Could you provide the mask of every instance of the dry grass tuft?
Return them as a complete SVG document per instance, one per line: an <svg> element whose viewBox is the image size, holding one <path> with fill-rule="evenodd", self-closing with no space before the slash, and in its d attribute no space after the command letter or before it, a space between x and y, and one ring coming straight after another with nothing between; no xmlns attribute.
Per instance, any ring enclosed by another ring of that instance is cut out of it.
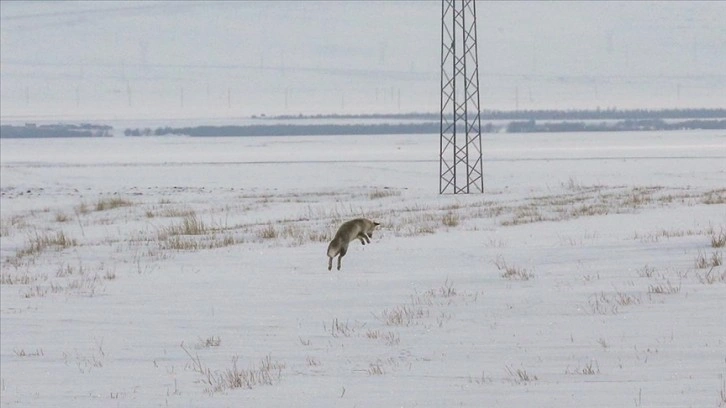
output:
<svg viewBox="0 0 726 408"><path fill-rule="evenodd" d="M442 217L442 224L448 227L454 227L459 225L460 221L460 220L459 216L455 213L451 211L450 211Z"/></svg>
<svg viewBox="0 0 726 408"><path fill-rule="evenodd" d="M23 349L13 349L13 352L16 356L21 357L39 357L44 356L44 352L42 348L38 349L34 350L36 351L29 351L27 352Z"/></svg>
<svg viewBox="0 0 726 408"><path fill-rule="evenodd" d="M568 182L561 182L560 185L565 189L571 191L575 191L575 192L583 190L585 188L582 183L577 180L577 178L570 176L567 181Z"/></svg>
<svg viewBox="0 0 726 408"><path fill-rule="evenodd" d="M38 297L42 297L46 296L49 290L48 288L38 285L34 285L29 288L28 289L23 295L26 299Z"/></svg>
<svg viewBox="0 0 726 408"><path fill-rule="evenodd" d="M434 227L427 225L418 225L420 226L416 226L411 232L410 235L414 236L423 235L428 235L433 234L437 231Z"/></svg>
<svg viewBox="0 0 726 408"><path fill-rule="evenodd" d="M600 373L599 364L595 361L591 361L587 363L582 367L570 370L569 367L565 370L565 374L572 375L594 375Z"/></svg>
<svg viewBox="0 0 726 408"><path fill-rule="evenodd" d="M232 235L225 235L221 238L214 236L197 239L187 236L180 236L176 235L168 238L160 243L160 248L165 249L183 251L192 251L196 250L220 248L237 244L238 242Z"/></svg>
<svg viewBox="0 0 726 408"><path fill-rule="evenodd" d="M195 345L195 349L202 349L220 346L221 342L221 338L218 336L212 336L205 339L199 338L197 344Z"/></svg>
<svg viewBox="0 0 726 408"><path fill-rule="evenodd" d="M675 237L693 236L700 235L708 234L713 231L709 230L705 231L688 229L689 230L670 230L662 229L653 233L643 234L635 233L632 239L639 240L642 242L660 242L664 238L669 239Z"/></svg>
<svg viewBox="0 0 726 408"><path fill-rule="evenodd" d="M32 275L29 271L25 273L19 273L15 274L3 271L0 275L0 285L29 285L34 283L38 281L45 281L48 279L46 274L38 275Z"/></svg>
<svg viewBox="0 0 726 408"><path fill-rule="evenodd" d="M723 229L717 234L714 232L711 236L711 247L714 248L722 248L726 246L726 233Z"/></svg>
<svg viewBox="0 0 726 408"><path fill-rule="evenodd" d="M438 290L432 289L430 291L432 296L438 296L446 298L452 297L457 295L457 290L453 286L453 282L449 281L447 278L442 285Z"/></svg>
<svg viewBox="0 0 726 408"><path fill-rule="evenodd" d="M703 194L701 201L703 204L712 205L722 204L726 204L726 189L718 189L712 190L707 192Z"/></svg>
<svg viewBox="0 0 726 408"><path fill-rule="evenodd" d="M253 365L246 369L241 369L237 367L238 356L232 358L232 367L221 372L212 377L211 386L211 390L215 392L238 388L249 389L262 385L272 385L280 381L282 371L286 365L272 360L268 354L257 366Z"/></svg>
<svg viewBox="0 0 726 408"><path fill-rule="evenodd" d="M56 247L58 250L76 246L78 242L74 239L67 236L62 230L53 234L40 235L36 232L35 236L30 238L25 248L20 249L15 256L16 260L28 256L37 256L45 250L51 247Z"/></svg>
<svg viewBox="0 0 726 408"><path fill-rule="evenodd" d="M697 273L696 276L700 283L710 285L719 282L726 283L726 270L724 270L719 273L719 271L714 272L714 267L711 267L705 274Z"/></svg>
<svg viewBox="0 0 726 408"><path fill-rule="evenodd" d="M664 283L653 285L654 284L649 285L648 289L648 293L655 294L678 294L681 290L681 286L680 282L677 286L672 285L670 281L668 280Z"/></svg>
<svg viewBox="0 0 726 408"><path fill-rule="evenodd" d="M282 371L286 365L277 361L273 361L269 355L262 359L258 365L252 365L247 369L240 369L237 364L239 358L235 355L232 359L232 367L221 371L213 371L203 364L198 354L192 355L182 342L181 347L190 358L189 368L203 376L201 382L207 386L206 391L211 394L239 388L248 389L252 389L261 385L272 385L280 381Z"/></svg>
<svg viewBox="0 0 726 408"><path fill-rule="evenodd" d="M89 213L91 211L90 210L88 206L85 202L81 202L75 210L77 214L81 214L84 215Z"/></svg>
<svg viewBox="0 0 726 408"><path fill-rule="evenodd" d="M202 220L198 219L195 213L192 212L183 219L181 223L177 224L173 224L167 227L160 228L158 232L158 238L161 240L165 240L170 237L181 236L193 236L206 234L209 230Z"/></svg>
<svg viewBox="0 0 726 408"><path fill-rule="evenodd" d="M310 231L308 234L308 239L312 242L327 242L332 238L327 234L329 233L318 231Z"/></svg>
<svg viewBox="0 0 726 408"><path fill-rule="evenodd" d="M93 297L98 291L104 289L101 285L103 278L96 274L91 275L89 274L85 274L74 278L68 281L63 281L59 283L51 282L49 290L53 294L62 294L82 296Z"/></svg>
<svg viewBox="0 0 726 408"><path fill-rule="evenodd" d="M376 362L372 363L369 364L369 368L367 370L368 375L372 376L375 375L382 375L385 373L384 372L381 361L377 360Z"/></svg>
<svg viewBox="0 0 726 408"><path fill-rule="evenodd" d="M61 212L57 212L55 216L55 221L59 223L63 223L69 221L70 219L70 217L66 214Z"/></svg>
<svg viewBox="0 0 726 408"><path fill-rule="evenodd" d="M494 262L494 263L498 270L503 271L501 276L506 279L515 280L526 281L534 277L533 273L524 268L508 265L506 261L500 256Z"/></svg>
<svg viewBox="0 0 726 408"><path fill-rule="evenodd" d="M278 234L277 230L275 228L272 224L268 224L268 225L259 231L258 232L258 237L264 240L277 238Z"/></svg>
<svg viewBox="0 0 726 408"><path fill-rule="evenodd" d="M195 250L219 248L237 244L239 242L232 234L217 234L224 229L217 227L209 226L199 219L194 211L190 211L179 223L174 223L168 226L159 228L157 232L157 236L160 249L183 250Z"/></svg>
<svg viewBox="0 0 726 408"><path fill-rule="evenodd" d="M637 270L637 272L640 277L644 277L651 278L655 272L655 268L647 265L644 266L644 267Z"/></svg>
<svg viewBox="0 0 726 408"><path fill-rule="evenodd" d="M513 370L510 366L506 366L505 369L507 373L515 384L524 384L528 383L532 381L537 381L538 377L535 375L531 375L524 369L519 369Z"/></svg>
<svg viewBox="0 0 726 408"><path fill-rule="evenodd" d="M306 362L308 366L312 367L316 367L321 365L321 364L320 360L314 357L308 356L306 356Z"/></svg>
<svg viewBox="0 0 726 408"><path fill-rule="evenodd" d="M540 212L537 205L531 203L522 205L515 208L513 212L513 218L501 221L501 226L511 226L539 222L546 220L545 216Z"/></svg>
<svg viewBox="0 0 726 408"><path fill-rule="evenodd" d="M607 293L603 292L591 295L588 301L591 308L592 313L597 314L618 314L621 306L623 307L640 304L641 300L640 296L634 294L630 294L618 291L614 293Z"/></svg>
<svg viewBox="0 0 726 408"><path fill-rule="evenodd" d="M196 214L193 213L188 215L183 219L181 224L175 227L170 231L171 235L202 235L207 234L208 230L203 221L197 219Z"/></svg>
<svg viewBox="0 0 726 408"><path fill-rule="evenodd" d="M473 301L477 301L477 295L461 293L454 288L452 282L447 278L440 287L427 290L421 293L418 292L411 296L409 302L389 308L384 309L378 319L388 326L401 326L405 327L420 324L421 320L427 319L423 324L432 324L435 322L438 327L442 327L445 322L451 319L451 314L441 311L435 314L431 313L432 307L434 311L440 307L445 307L453 304L459 299L467 299ZM372 332L369 337L378 334Z"/></svg>
<svg viewBox="0 0 726 408"><path fill-rule="evenodd" d="M410 326L417 320L425 317L429 315L429 311L418 305L398 305L389 310L390 309L384 309L382 313L383 322L389 326Z"/></svg>
<svg viewBox="0 0 726 408"><path fill-rule="evenodd" d="M722 265L723 261L722 260L722 254L719 252L713 252L709 258L704 252L699 251L695 261L695 267L698 269L705 269L710 267L714 267Z"/></svg>
<svg viewBox="0 0 726 408"><path fill-rule="evenodd" d="M648 188L639 188L635 187L621 202L621 206L623 207L638 208L647 205L652 202L652 198L650 192Z"/></svg>
<svg viewBox="0 0 726 408"><path fill-rule="evenodd" d="M156 215L169 218L178 217L186 217L195 215L195 211L189 208L165 208L157 213L151 215ZM147 216L148 218L148 213Z"/></svg>
<svg viewBox="0 0 726 408"><path fill-rule="evenodd" d="M102 211L115 209L121 207L132 206L134 203L129 200L119 197L112 197L114 198L101 199L100 197L95 206L95 211Z"/></svg>
<svg viewBox="0 0 726 408"><path fill-rule="evenodd" d="M57 270L54 277L49 280L48 276L44 274L38 275L18 275L2 274L2 284L16 284L33 285L26 288L22 295L26 298L44 297L48 295L53 295L60 294L92 297L97 293L104 290L103 281L115 279L115 272L107 270L103 276L96 272L91 273L85 268L81 266L75 268L70 265L61 265ZM103 264L97 271L103 271ZM45 284L37 284L41 282Z"/></svg>
<svg viewBox="0 0 726 408"><path fill-rule="evenodd" d="M341 336L345 337L349 337L356 331L356 327L351 327L348 321L344 323L336 318L334 318L331 325L330 331L332 337L337 337Z"/></svg>
<svg viewBox="0 0 726 408"><path fill-rule="evenodd" d="M366 333L366 338L374 340L381 340L386 344L391 346L396 345L400 343L400 338L398 334L392 331L385 332L378 330L369 329Z"/></svg>
<svg viewBox="0 0 726 408"><path fill-rule="evenodd" d="M629 294L624 292L616 292L615 295L616 303L620 306L626 306L633 305L641 303L640 297L633 294Z"/></svg>
<svg viewBox="0 0 726 408"><path fill-rule="evenodd" d="M56 272L56 277L61 278L67 277L76 274L83 275L84 271L82 266L80 266L78 271L76 271L76 269L71 265L69 264L65 266L61 265Z"/></svg>
<svg viewBox="0 0 726 408"><path fill-rule="evenodd" d="M389 188L385 187L382 189L377 189L370 193L368 197L372 200L375 199L379 199L394 196L400 196L402 192Z"/></svg>

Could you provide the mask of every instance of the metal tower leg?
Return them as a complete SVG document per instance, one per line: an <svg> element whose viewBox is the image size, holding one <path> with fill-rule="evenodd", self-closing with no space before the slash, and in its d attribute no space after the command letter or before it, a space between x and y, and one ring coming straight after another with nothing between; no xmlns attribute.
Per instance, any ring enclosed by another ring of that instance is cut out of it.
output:
<svg viewBox="0 0 726 408"><path fill-rule="evenodd" d="M440 177L439 190L440 194L453 192L454 194L478 192L483 194L483 170L481 140L481 130L476 20L475 0L442 0L441 85L440 150Z"/></svg>

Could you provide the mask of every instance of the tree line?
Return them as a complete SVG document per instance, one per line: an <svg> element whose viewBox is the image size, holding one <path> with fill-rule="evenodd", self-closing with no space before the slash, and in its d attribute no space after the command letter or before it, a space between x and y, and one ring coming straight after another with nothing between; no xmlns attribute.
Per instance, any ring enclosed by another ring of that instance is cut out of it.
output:
<svg viewBox="0 0 726 408"><path fill-rule="evenodd" d="M720 108L666 109L618 109L613 107L602 109L564 110L518 110L512 111L484 110L480 111L481 120L592 120L643 119L703 119L726 118L726 109ZM332 114L261 116L260 119L375 119L379 118L396 119L439 120L441 113L430 113L377 114Z"/></svg>
<svg viewBox="0 0 726 408"><path fill-rule="evenodd" d="M23 126L4 125L0 126L0 138L70 138L107 137L111 136L112 127L105 125L82 124L78 125L70 124L38 125L32 123L28 123Z"/></svg>
<svg viewBox="0 0 726 408"><path fill-rule="evenodd" d="M375 135L398 134L436 134L442 130L439 122L426 122L424 123L399 124L284 124L229 126L205 126L174 128L170 127L137 129L126 129L125 136L146 136L179 135L197 137L289 136L318 135ZM482 123L481 133L495 133L580 132L629 131L662 130L715 129L726 129L726 119L694 119L669 122L659 119L626 120L595 123L566 121L552 122L541 122L532 119L525 121L513 121L506 124Z"/></svg>
<svg viewBox="0 0 726 408"><path fill-rule="evenodd" d="M695 129L726 129L726 109L666 109L656 110L642 109L622 110L610 108L590 110L485 111L480 112L482 133L506 132L511 133L552 132L584 132ZM280 116L258 118L259 122L251 125L203 126L174 128L169 126L154 128L129 128L124 130L124 136L147 136L182 135L199 137L222 136L287 136L310 135L374 135L397 134L435 134L441 132L440 113L408 113L399 114ZM0 125L0 138L11 138L107 137L112 135L112 126L85 124L76 125L70 124L39 125L28 123L23 126ZM417 123L320 124L312 124L304 119L342 119L413 120ZM295 119L294 124L266 123L269 118L280 119Z"/></svg>

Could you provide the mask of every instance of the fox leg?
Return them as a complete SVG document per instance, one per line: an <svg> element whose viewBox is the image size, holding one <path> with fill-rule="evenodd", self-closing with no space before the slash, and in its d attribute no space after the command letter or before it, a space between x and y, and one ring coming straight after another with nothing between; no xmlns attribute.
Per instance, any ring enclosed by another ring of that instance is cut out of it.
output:
<svg viewBox="0 0 726 408"><path fill-rule="evenodd" d="M362 232L360 233L359 233L357 237L361 242L364 246L366 243L370 243L370 240L366 233Z"/></svg>
<svg viewBox="0 0 726 408"><path fill-rule="evenodd" d="M338 257L337 266L337 270L340 270L341 268L341 260L343 256L347 253L347 248L342 248Z"/></svg>
<svg viewBox="0 0 726 408"><path fill-rule="evenodd" d="M332 265L333 257L329 257L328 268L329 272L332 268Z"/></svg>

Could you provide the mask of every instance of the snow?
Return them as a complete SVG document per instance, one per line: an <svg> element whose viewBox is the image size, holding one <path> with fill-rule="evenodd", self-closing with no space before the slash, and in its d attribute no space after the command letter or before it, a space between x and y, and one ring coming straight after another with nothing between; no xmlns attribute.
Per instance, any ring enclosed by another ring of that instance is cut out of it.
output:
<svg viewBox="0 0 726 408"><path fill-rule="evenodd" d="M711 239L726 231L726 134L722 131L493 135L484 135L485 193L480 195L438 195L438 135L223 138L172 137L41 140L1 140L2 277L0 315L1 400L3 407L190 406L503 406L638 406L683 407L723 406L726 347L726 269L721 265L699 269L697 260L723 257L723 248L712 247ZM383 223L368 246L353 242L340 271L327 271L326 243L341 221L363 215ZM254 373L263 384L234 388L218 380L232 369L235 356L238 375ZM29 251L30 244L61 232L76 244ZM185 220L203 223L203 235L176 235ZM96 206L116 198L125 205L99 211ZM459 222L443 225L446 214ZM508 266L514 272L511 280L503 276ZM265 239L265 228L277 235Z"/></svg>

